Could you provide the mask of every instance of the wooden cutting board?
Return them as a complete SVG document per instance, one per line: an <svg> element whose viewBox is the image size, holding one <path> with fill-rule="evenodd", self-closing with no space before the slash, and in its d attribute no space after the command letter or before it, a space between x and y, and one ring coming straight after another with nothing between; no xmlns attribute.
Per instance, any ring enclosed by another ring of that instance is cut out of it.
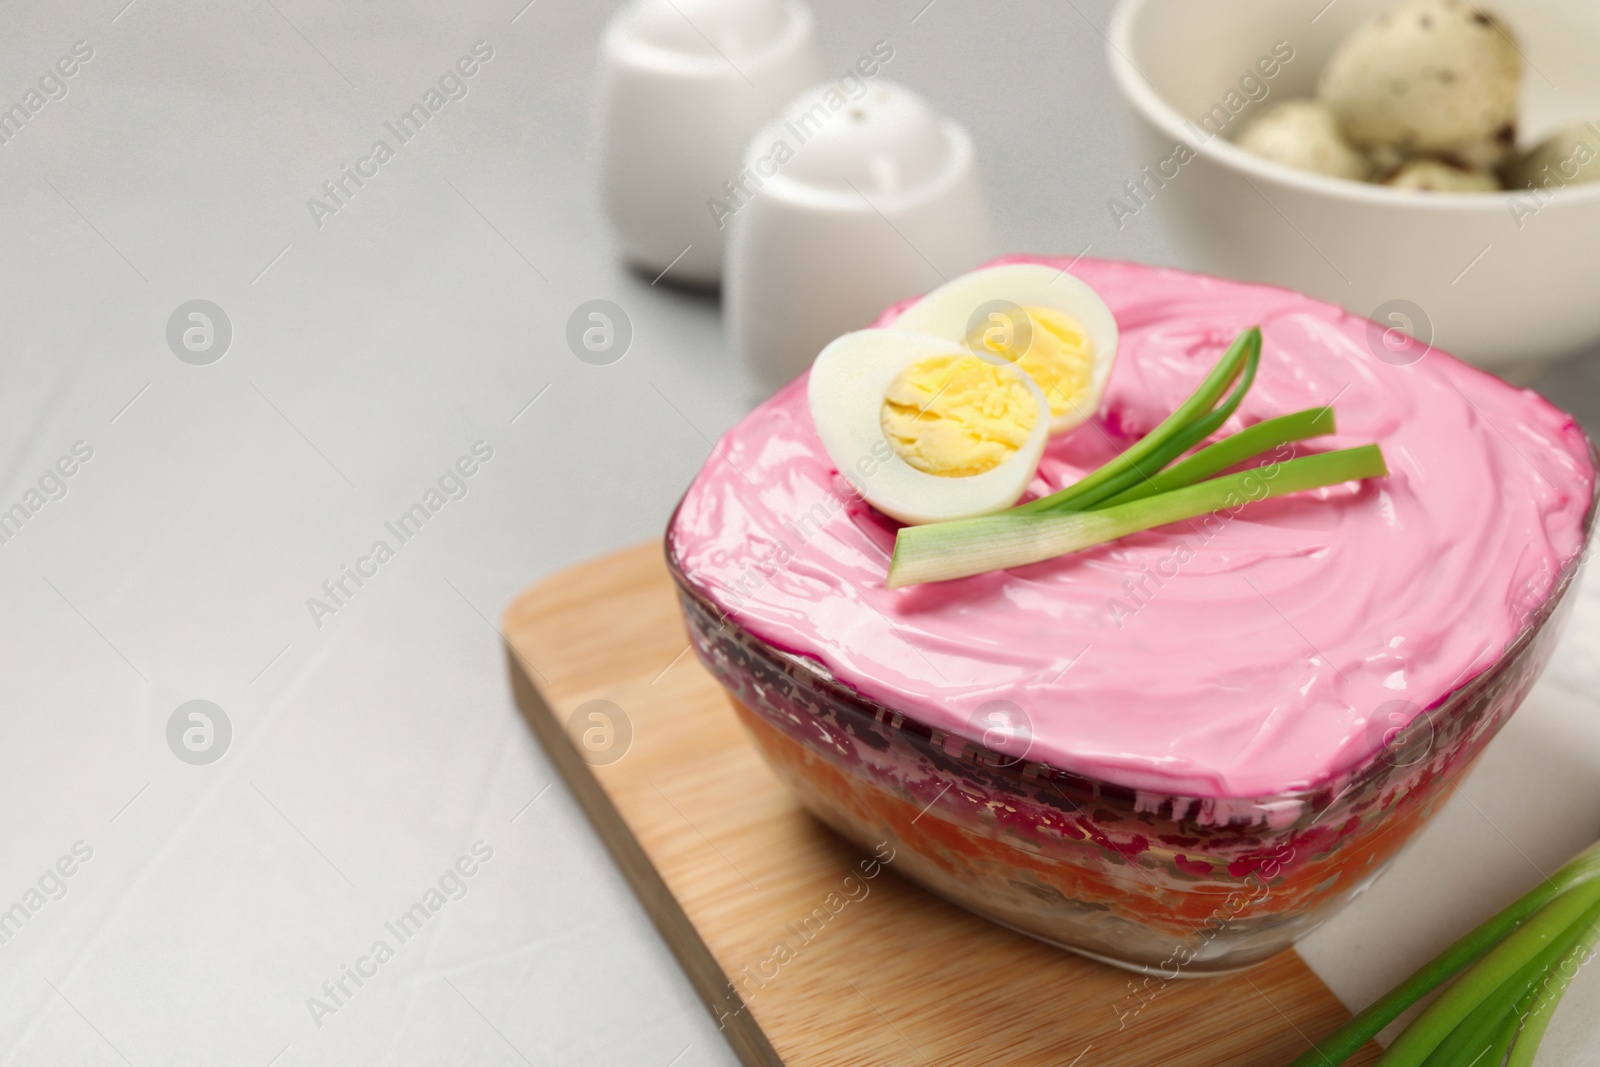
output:
<svg viewBox="0 0 1600 1067"><path fill-rule="evenodd" d="M901 880L887 867L872 880L861 878L861 854L808 815L768 770L738 724L722 691L690 650L659 544L647 544L577 566L533 586L510 605L503 618L511 678L519 705L743 1063L756 1067L867 1067L878 1063L1042 1067L1280 1067L1349 1017L1343 1006L1292 951L1237 976L1164 982L1088 961L992 925ZM1371 1064L1379 1052L1371 1045L1351 1063ZM828 921L800 924L821 907Z"/></svg>

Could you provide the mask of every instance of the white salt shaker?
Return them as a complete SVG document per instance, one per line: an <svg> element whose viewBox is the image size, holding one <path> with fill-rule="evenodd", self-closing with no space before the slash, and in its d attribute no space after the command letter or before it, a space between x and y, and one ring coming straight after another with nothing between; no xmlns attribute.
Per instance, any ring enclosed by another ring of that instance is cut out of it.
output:
<svg viewBox="0 0 1600 1067"><path fill-rule="evenodd" d="M754 136L744 159L751 193L728 207L729 250L724 276L724 298L732 341L763 386L774 389L806 369L823 346L842 333L869 325L887 305L925 292L990 258L990 230L970 137L958 124L936 115L920 97L897 84L867 82L857 95L839 83L827 83L802 93L776 121Z"/></svg>
<svg viewBox="0 0 1600 1067"><path fill-rule="evenodd" d="M748 138L818 74L811 11L796 0L634 0L615 14L604 31L601 45L597 114L602 199L626 260L651 273L669 270L668 281L713 286L721 280L724 234L710 203L727 195L726 183L734 182Z"/></svg>

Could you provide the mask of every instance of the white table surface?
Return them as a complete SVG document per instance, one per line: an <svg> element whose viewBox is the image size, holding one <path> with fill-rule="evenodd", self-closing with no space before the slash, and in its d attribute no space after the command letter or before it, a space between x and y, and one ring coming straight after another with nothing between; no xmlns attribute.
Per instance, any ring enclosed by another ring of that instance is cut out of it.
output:
<svg viewBox="0 0 1600 1067"><path fill-rule="evenodd" d="M734 1059L512 705L493 622L507 600L543 573L657 534L715 438L759 397L726 346L715 301L652 285L615 265L593 183L589 111L594 42L610 6L569 0L369 3L70 0L0 9L0 102L8 106L80 39L94 57L0 152L1 509L11 507L79 440L94 454L0 552L0 911L20 901L73 846L92 854L0 949L0 1064L101 1064L731 1064ZM978 5L969 0L867 4L816 0L825 65L840 68L880 37L897 50L886 75L909 84L972 130L995 215L997 247L1178 262L1148 212L1117 229L1104 202L1135 172L1102 58L1105 0ZM1600 682L1600 590L1592 582L1556 666L1457 803L1385 881L1306 947L1309 959L1354 1003L1380 987L1600 831L1600 740L1593 725ZM443 112L319 229L305 203L479 39L495 56ZM439 514L319 627L305 605L478 440L494 454ZM450 902L318 1026L307 1004L478 840L494 851ZM617 301L634 321L633 349L613 367L581 364L563 342L567 314L593 297ZM226 357L206 367L177 360L164 339L169 314L192 298L221 305L235 329ZM167 747L168 717L193 698L224 708L234 736L220 761L193 767ZM1600 409L1600 357L1557 368L1546 386L1593 421Z"/></svg>

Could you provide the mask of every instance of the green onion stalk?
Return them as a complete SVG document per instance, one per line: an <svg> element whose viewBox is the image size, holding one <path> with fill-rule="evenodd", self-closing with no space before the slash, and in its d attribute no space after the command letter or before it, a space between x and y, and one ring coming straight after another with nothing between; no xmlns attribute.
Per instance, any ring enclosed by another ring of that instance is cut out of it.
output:
<svg viewBox="0 0 1600 1067"><path fill-rule="evenodd" d="M1261 422L1181 458L1219 431L1239 407L1254 382L1262 353L1262 331L1254 326L1239 335L1192 394L1169 417L1125 451L1085 477L1055 493L993 515L904 528L898 532L887 583L889 588L958 578L1033 563L1114 541L1133 533L1222 511L1234 513L1251 502L1386 475L1387 467L1376 445L1287 459L1232 474L1221 473L1290 444L1336 432L1332 407L1313 408Z"/></svg>
<svg viewBox="0 0 1600 1067"><path fill-rule="evenodd" d="M1530 1065L1555 1008L1577 968L1600 940L1600 846L1599 842L1579 854L1535 888L1435 957L1394 989L1294 1061L1289 1067L1337 1067L1415 1003L1447 983L1453 983L1403 1031L1379 1061L1380 1067L1420 1067L1424 1065L1473 1063L1526 1067Z"/></svg>

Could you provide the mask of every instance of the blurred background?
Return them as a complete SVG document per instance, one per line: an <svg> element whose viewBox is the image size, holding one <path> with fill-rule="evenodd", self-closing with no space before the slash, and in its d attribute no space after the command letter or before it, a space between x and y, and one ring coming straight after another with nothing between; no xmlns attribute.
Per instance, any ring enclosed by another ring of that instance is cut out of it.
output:
<svg viewBox="0 0 1600 1067"><path fill-rule="evenodd" d="M601 210L593 119L597 43L613 5L551 0L447 3L279 0L227 4L67 0L0 10L0 101L9 106L69 54L77 72L0 147L0 333L6 345L0 403L0 510L22 502L28 517L0 530L0 910L23 898L66 855L76 872L0 944L0 1063L20 1064L626 1063L682 1067L735 1061L514 708L496 623L510 597L553 569L658 534L715 439L766 394L729 342L716 295L623 265ZM1107 204L1139 170L1106 61L1107 0L976 3L811 1L823 76L837 76L881 40L894 49L882 71L968 130L992 225L992 249L1185 264L1152 212L1118 220ZM479 860L449 905L326 1018L306 1006L461 856ZM592 300L611 301L631 324L626 353L604 366L580 359L568 342L569 319ZM1534 385L1600 430L1600 352L1551 366ZM469 54L479 61L464 90L405 141L385 130ZM215 731L201 759L170 727L180 706L199 699ZM383 138L394 156L335 200L324 191ZM447 499L425 524L399 539L386 530L431 490ZM213 333L181 343L197 307ZM366 563L379 538L395 551Z"/></svg>

